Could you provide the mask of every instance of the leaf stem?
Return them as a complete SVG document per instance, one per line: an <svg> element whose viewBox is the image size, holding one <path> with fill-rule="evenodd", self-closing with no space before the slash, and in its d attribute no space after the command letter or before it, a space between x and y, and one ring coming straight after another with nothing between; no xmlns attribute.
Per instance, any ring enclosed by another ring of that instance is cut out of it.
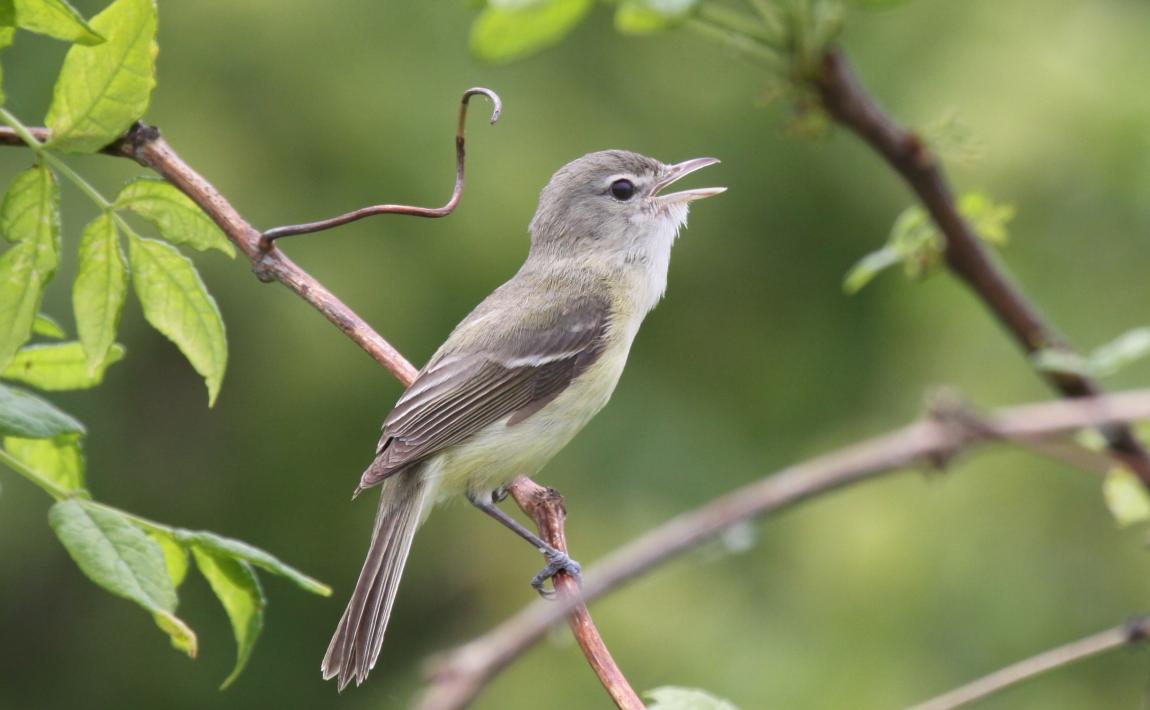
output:
<svg viewBox="0 0 1150 710"><path fill-rule="evenodd" d="M748 59L754 60L773 69L778 68L782 60L780 54L773 48L756 39L706 19L692 16L687 18L684 26L702 36L730 47Z"/></svg>
<svg viewBox="0 0 1150 710"><path fill-rule="evenodd" d="M0 448L0 461L15 472L38 486L55 499L60 500L70 497L84 489L70 490L43 476L38 472L21 461L2 448Z"/></svg>
<svg viewBox="0 0 1150 710"><path fill-rule="evenodd" d="M176 533L176 528L149 519L94 500L86 501L86 505L123 516L138 527L150 532L158 532L173 535Z"/></svg>
<svg viewBox="0 0 1150 710"><path fill-rule="evenodd" d="M116 223L125 233L136 236L135 230L114 210L114 203L108 199L91 184L65 162L46 148L19 119L5 109L0 108L0 120L12 128L23 141L35 152L38 157L54 168L70 181L103 211L111 214Z"/></svg>
<svg viewBox="0 0 1150 710"><path fill-rule="evenodd" d="M698 18L733 32L756 40L761 44L777 52L781 52L780 33L771 33L768 27L757 18L727 7L708 3L700 5L698 9Z"/></svg>

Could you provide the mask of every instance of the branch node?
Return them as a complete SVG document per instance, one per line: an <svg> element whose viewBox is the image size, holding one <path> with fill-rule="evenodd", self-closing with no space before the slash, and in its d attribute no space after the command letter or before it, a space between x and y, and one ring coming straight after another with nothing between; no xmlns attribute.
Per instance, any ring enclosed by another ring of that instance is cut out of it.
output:
<svg viewBox="0 0 1150 710"><path fill-rule="evenodd" d="M1128 644L1135 644L1143 641L1150 637L1150 615L1140 615L1127 621L1124 627L1124 633L1125 639Z"/></svg>

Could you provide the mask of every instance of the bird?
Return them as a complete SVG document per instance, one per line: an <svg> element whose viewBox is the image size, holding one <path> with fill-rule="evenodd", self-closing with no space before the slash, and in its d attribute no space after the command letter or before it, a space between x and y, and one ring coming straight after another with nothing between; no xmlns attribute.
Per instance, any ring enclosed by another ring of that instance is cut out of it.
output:
<svg viewBox="0 0 1150 710"><path fill-rule="evenodd" d="M720 186L665 193L666 188L687 175L720 161L708 157L667 164L631 151L607 150L586 154L557 170L542 190L530 227L529 255L513 277L493 291L460 322L404 392L384 422L374 458L363 473L354 494L379 485L381 496L366 560L320 667L324 680L336 679L340 692L353 680L360 686L377 662L403 570L416 532L434 505L462 496L527 540L544 554L547 564L531 583L542 594L546 580L563 570L578 578L580 566L498 508L506 486L522 475L533 476L604 407L616 386L641 323L665 293L672 246L687 220L690 202L725 192Z"/></svg>

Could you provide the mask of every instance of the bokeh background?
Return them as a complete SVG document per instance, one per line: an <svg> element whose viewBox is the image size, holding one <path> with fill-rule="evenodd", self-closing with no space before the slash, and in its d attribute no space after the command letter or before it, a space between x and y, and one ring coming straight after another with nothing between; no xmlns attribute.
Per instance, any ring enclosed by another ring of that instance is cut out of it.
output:
<svg viewBox="0 0 1150 710"><path fill-rule="evenodd" d="M440 205L450 191L457 96L476 83L501 92L506 115L490 128L479 100L469 131L469 184L460 210L447 220L379 218L286 243L286 250L419 364L460 318L521 263L538 190L558 166L590 150L621 146L672 161L712 154L724 160L693 184L727 184L728 194L698 205L673 257L667 298L647 321L612 404L538 477L566 494L573 553L586 564L671 516L792 462L904 422L921 412L924 392L947 383L987 408L1051 396L972 294L944 273L917 284L887 273L854 298L842 294L841 278L857 257L879 246L910 197L903 185L851 135L801 139L789 133L790 107L770 101L763 71L686 32L639 39L618 36L604 7L556 49L510 66L484 66L466 48L474 7L458 2L161 2L159 85L147 118L255 224L264 227L308 220L379 201ZM203 580L193 575L181 590L181 615L200 633L201 657L180 656L140 610L97 589L73 565L45 523L46 496L0 471L0 708L400 708L420 686L423 659L484 631L533 599L527 582L541 562L529 548L465 505L439 510L417 539L379 665L366 686L340 695L318 675L319 662L365 553L374 502L347 500L400 385L312 310L279 286L259 284L245 265L213 254L196 258L229 326L230 364L219 404L209 411L203 385L173 346L145 326L137 304L129 304L120 336L130 353L98 389L53 398L88 424L89 481L98 498L141 515L250 540L336 587L324 600L266 575L267 627L246 672L229 692L215 690L235 658L230 627ZM744 708L891 708L906 705L1005 664L1150 609L1150 566L1144 530L1119 530L1104 507L1097 476L1014 451L994 448L956 462L946 474L905 473L821 498L666 566L595 605L595 616L623 668L641 690L669 684L706 688ZM1003 257L1028 292L1076 343L1090 348L1150 319L1150 42L1150 6L1137 0L914 0L889 11L851 14L843 40L868 85L899 118L922 127L954 114L977 143L982 160L950 166L959 189L982 189L1019 207ZM1150 678L1150 652L1130 649L1059 672L985 702L987 708L1141 708ZM564 629L497 679L477 708L590 708L608 704ZM9 108L30 123L41 120L64 45L24 34L4 58ZM72 329L68 290L79 231L94 209L65 185L65 262L45 306ZM109 193L139 170L125 162L95 156L71 162ZM6 180L29 163L27 153L0 151L0 177ZM1145 384L1150 367L1143 363L1108 381L1114 388ZM75 0L87 17L105 2Z"/></svg>

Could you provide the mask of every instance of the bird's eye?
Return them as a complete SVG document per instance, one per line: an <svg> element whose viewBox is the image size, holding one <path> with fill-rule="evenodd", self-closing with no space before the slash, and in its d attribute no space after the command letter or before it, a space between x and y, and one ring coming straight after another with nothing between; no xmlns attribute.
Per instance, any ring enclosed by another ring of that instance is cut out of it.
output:
<svg viewBox="0 0 1150 710"><path fill-rule="evenodd" d="M627 179L619 179L612 182L609 189L614 198L621 201L628 201L634 194L635 188L633 183Z"/></svg>

